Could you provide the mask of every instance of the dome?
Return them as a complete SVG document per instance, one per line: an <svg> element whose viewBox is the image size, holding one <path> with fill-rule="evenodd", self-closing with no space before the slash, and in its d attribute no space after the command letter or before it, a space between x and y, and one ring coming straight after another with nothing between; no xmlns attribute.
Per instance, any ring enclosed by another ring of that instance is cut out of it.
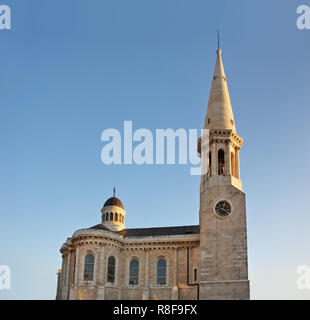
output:
<svg viewBox="0 0 310 320"><path fill-rule="evenodd" d="M117 198L116 197L112 197L110 198L105 202L103 207L112 206L116 206L121 208L124 209L122 202Z"/></svg>

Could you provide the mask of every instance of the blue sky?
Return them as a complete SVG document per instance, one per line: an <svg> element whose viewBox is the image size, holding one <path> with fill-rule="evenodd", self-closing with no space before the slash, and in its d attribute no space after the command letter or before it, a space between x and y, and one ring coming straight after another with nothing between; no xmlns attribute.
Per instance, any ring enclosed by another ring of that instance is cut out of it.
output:
<svg viewBox="0 0 310 320"><path fill-rule="evenodd" d="M179 128L199 128L203 126L216 56L216 29L220 29L224 62L238 134L245 140L240 156L242 179L247 198L249 272L252 299L310 299L310 290L296 290L297 265L310 265L309 242L309 180L310 140L309 121L310 31L296 29L297 5L310 4L310 0L286 1L254 1L116 0L93 0L89 3L78 0L34 0L22 1L2 0L12 9L12 30L0 31L0 147L0 214L1 218L0 249L0 264L9 265L12 271L12 290L0 290L0 299L54 299L56 294L56 273L61 264L59 249L64 241L77 229L100 223L100 210L116 183L118 196L127 210L126 227L143 227L198 224L199 198L199 177L189 175L189 165L128 166L124 165L104 166L99 155L104 144L100 140L102 131L109 128L122 129L124 120L132 120L134 129Z"/></svg>

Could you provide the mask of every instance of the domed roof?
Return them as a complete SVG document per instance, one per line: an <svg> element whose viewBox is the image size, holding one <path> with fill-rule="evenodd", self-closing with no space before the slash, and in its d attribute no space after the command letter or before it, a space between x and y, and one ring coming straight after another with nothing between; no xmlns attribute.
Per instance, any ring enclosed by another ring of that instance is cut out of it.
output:
<svg viewBox="0 0 310 320"><path fill-rule="evenodd" d="M106 202L105 202L103 207L112 206L116 206L121 208L124 209L122 202L118 198L114 197L109 198Z"/></svg>

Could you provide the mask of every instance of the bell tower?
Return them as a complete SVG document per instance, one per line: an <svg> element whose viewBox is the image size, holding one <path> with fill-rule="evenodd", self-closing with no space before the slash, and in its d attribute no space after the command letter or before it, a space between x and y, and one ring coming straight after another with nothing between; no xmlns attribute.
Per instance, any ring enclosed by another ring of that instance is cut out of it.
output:
<svg viewBox="0 0 310 320"><path fill-rule="evenodd" d="M222 53L220 47L217 51L217 57L204 128L208 130L208 138L209 150L205 157L208 163L207 172L201 176L200 193L200 211L199 215L200 225L200 299L249 299L249 287L247 257L247 240L246 217L245 195L242 190L242 183L240 177L239 152L242 146L243 140L237 133L226 78L222 61Z"/></svg>

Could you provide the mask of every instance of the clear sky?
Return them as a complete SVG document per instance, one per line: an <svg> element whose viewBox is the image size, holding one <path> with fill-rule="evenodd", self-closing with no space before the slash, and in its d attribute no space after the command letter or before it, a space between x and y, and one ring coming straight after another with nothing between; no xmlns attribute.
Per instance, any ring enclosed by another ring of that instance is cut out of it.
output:
<svg viewBox="0 0 310 320"><path fill-rule="evenodd" d="M310 30L298 30L296 8L302 4L310 5L310 0L235 1L129 0L34 0L22 1L4 0L0 3L10 5L12 12L12 30L0 31L0 195L1 230L0 235L0 263L10 266L12 273L12 290L0 290L0 299L54 299L56 294L56 273L61 264L60 246L75 230L100 223L100 210L116 183L118 195L127 210L126 227L144 227L198 224L199 198L199 177L189 175L189 165L103 165L100 156L103 144L100 140L101 132L109 127L122 130L124 120L132 120L134 129L199 128L203 126L216 56L216 29L220 29L224 63L238 133L245 140L241 153L241 176L247 201L249 272L252 299L310 299L310 290L296 290L297 265L310 265L309 235L310 215L309 203L310 117L310 54Z"/></svg>

